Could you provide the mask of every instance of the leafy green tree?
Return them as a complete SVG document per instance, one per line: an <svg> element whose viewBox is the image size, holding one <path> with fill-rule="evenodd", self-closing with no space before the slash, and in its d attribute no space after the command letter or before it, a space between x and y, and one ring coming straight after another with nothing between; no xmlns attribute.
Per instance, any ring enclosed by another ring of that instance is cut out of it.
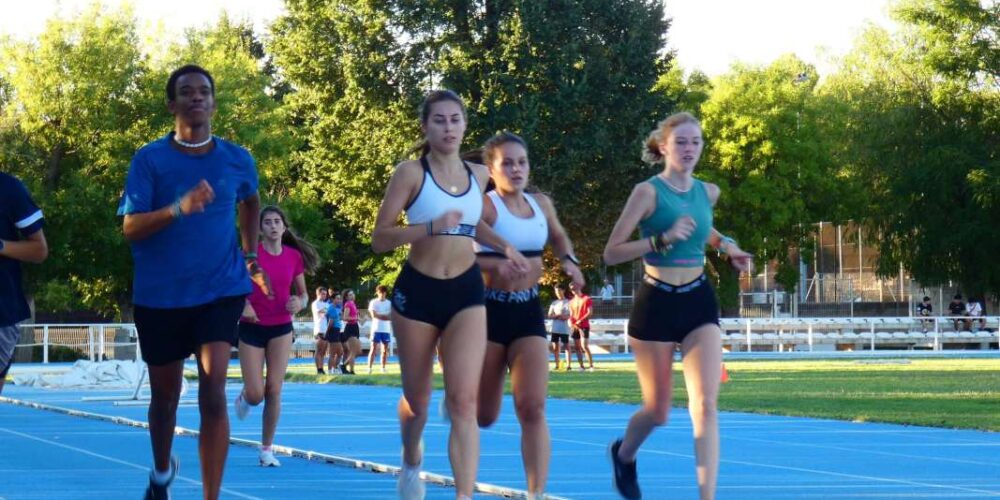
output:
<svg viewBox="0 0 1000 500"><path fill-rule="evenodd" d="M903 265L920 282L929 286L957 280L967 292L975 295L1000 292L1000 272L994 264L993 250L1000 245L1000 235L992 230L1000 221L996 199L1000 191L1000 88L996 84L997 18L994 12L973 1L906 1L899 10L903 28L896 36L875 28L868 30L822 91L843 102L847 111L841 123L846 139L836 154L865 187L866 202L860 215L879 246L878 270L892 276ZM988 37L982 44L971 32ZM962 43L948 48L949 41ZM984 32L984 23L994 26Z"/></svg>
<svg viewBox="0 0 1000 500"><path fill-rule="evenodd" d="M323 3L293 0L286 3L288 14L275 23L271 49L280 68L297 92L287 100L303 126L302 135L309 147L296 156L303 166L307 184L366 238L392 165L406 157L419 136L415 111L425 90L435 87L453 88L465 98L471 110L467 144L475 145L502 128L520 133L530 142L534 184L553 195L582 259L595 265L613 221L633 183L651 173L638 162L641 138L668 108L653 90L658 76L667 66L670 55L661 56L667 25L659 2L632 0L566 0L546 2L453 0L429 2L406 0L376 2L343 0ZM374 259L365 266L376 274L390 274L402 254L387 260Z"/></svg>
<svg viewBox="0 0 1000 500"><path fill-rule="evenodd" d="M784 56L767 67L736 66L728 73L715 80L709 98L701 107L707 147L700 170L704 178L719 185L723 192L716 210L715 226L739 239L741 247L756 254L760 265L771 259L777 263L776 280L788 290L796 289L799 278L798 261L788 254L790 249L806 257L812 254L808 249L811 242L806 233L812 222L820 220L841 220L844 216L843 203L846 198L849 184L843 182L839 166L830 159L828 142L820 127L822 106L812 91L818 76L813 68L792 56ZM736 275L730 268L712 257L721 280L720 297L725 307L735 305Z"/></svg>
<svg viewBox="0 0 1000 500"><path fill-rule="evenodd" d="M172 129L172 119L166 110L164 85L171 70L184 63L199 63L214 73L218 86L219 111L214 132L248 147L260 163L264 200L280 201L297 193L284 189L283 178L294 177L288 157L298 143L286 131L287 120L275 96L274 76L269 74L262 47L246 24L234 23L224 16L216 25L191 32L158 59L147 54L130 10L110 10L94 5L73 18L53 18L36 41L5 40L0 51L0 110L0 163L21 178L32 188L46 215L51 257L44 266L30 268L29 289L38 291L39 307L50 311L83 306L109 315L129 317L132 261L115 213L130 159L137 148ZM321 244L327 233L314 236Z"/></svg>
<svg viewBox="0 0 1000 500"><path fill-rule="evenodd" d="M120 223L114 215L129 156L147 132L143 90L134 83L143 80L147 72L134 19L128 11L106 12L94 5L73 19L51 19L36 41L5 40L0 51L0 70L6 83L7 105L3 108L2 127L5 139L0 147L4 168L20 176L31 188L46 214L48 238L52 256L44 266L30 267L29 289L35 289L51 282L64 287L67 283L86 306L105 312L115 312L126 299L131 261L120 235Z"/></svg>

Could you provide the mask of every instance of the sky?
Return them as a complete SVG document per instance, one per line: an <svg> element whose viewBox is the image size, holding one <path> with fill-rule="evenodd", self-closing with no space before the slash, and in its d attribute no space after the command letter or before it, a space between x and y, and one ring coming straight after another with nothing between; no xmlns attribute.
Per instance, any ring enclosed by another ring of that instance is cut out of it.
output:
<svg viewBox="0 0 1000 500"><path fill-rule="evenodd" d="M673 19L668 35L668 47L676 51L677 60L687 72L697 69L711 75L723 74L736 61L754 64L765 64L787 53L794 53L804 60L817 65L820 73L825 74L833 70L832 57L844 55L867 22L871 22L890 29L895 27L888 14L889 0L668 0L665 4L667 15ZM283 0L132 0L138 18L151 27L163 26L169 32L180 33L185 27L209 25L223 9L237 19L250 18L260 31L284 11ZM0 20L0 33L22 38L36 35L42 31L47 18L58 13L70 14L91 4L93 0L6 0ZM122 3L118 0L103 0L106 5L117 6Z"/></svg>

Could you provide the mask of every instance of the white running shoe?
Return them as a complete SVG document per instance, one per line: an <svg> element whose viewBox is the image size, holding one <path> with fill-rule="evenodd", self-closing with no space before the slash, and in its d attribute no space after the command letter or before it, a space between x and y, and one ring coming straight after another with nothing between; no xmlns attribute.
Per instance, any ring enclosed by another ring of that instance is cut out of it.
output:
<svg viewBox="0 0 1000 500"><path fill-rule="evenodd" d="M399 476L397 482L397 492L401 500L423 500L426 493L426 487L420 477L421 464L413 466L406 463L404 449L401 453L401 466ZM424 452L424 443L422 439L419 444L419 448L421 456L421 463Z"/></svg>
<svg viewBox="0 0 1000 500"><path fill-rule="evenodd" d="M596 369L592 366L588 368L585 370L588 372L594 372L595 370Z"/></svg>
<svg viewBox="0 0 1000 500"><path fill-rule="evenodd" d="M370 375L373 373L373 368L372 366L368 366L367 370L367 374Z"/></svg>
<svg viewBox="0 0 1000 500"><path fill-rule="evenodd" d="M236 416L240 420L244 420L250 412L250 405L245 401L242 389L240 393L234 401L234 408Z"/></svg>
<svg viewBox="0 0 1000 500"><path fill-rule="evenodd" d="M279 461L275 457L273 451L264 451L262 448L259 452L259 460L260 466L265 467L280 467L281 465Z"/></svg>
<svg viewBox="0 0 1000 500"><path fill-rule="evenodd" d="M381 368L381 372L382 374L386 374L387 372L387 370L385 366L382 366Z"/></svg>

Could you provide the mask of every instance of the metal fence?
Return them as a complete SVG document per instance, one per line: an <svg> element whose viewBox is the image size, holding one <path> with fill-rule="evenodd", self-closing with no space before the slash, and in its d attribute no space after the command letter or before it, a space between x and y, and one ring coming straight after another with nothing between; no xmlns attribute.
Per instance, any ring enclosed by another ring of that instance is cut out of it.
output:
<svg viewBox="0 0 1000 500"><path fill-rule="evenodd" d="M41 362L74 361L80 359L99 361L116 359L121 360L137 360L137 335L133 324L31 324L20 326L21 334L14 356L15 362Z"/></svg>

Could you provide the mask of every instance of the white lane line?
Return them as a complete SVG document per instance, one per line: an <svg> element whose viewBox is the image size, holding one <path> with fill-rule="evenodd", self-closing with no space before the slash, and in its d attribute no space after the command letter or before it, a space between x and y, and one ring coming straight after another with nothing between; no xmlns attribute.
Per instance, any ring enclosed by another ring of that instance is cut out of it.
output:
<svg viewBox="0 0 1000 500"><path fill-rule="evenodd" d="M927 488L935 488L981 494L1000 497L1000 492L987 490L982 490L959 486L954 486L923 482L874 476L843 473L831 471L753 462L736 460L723 460L719 462L724 463L765 468L779 470L800 472L837 477L871 481L894 484L899 484ZM604 449L608 444L558 438L553 437L551 441L597 447ZM644 448L642 452L690 459L694 459L694 455ZM519 433L512 433L484 430L482 432L490 432L503 435L519 436Z"/></svg>
<svg viewBox="0 0 1000 500"><path fill-rule="evenodd" d="M398 475L400 471L399 467L364 460L321 453L274 444L273 448L276 452L308 460L333 464L361 470ZM148 428L148 423L121 417L111 416L4 397L0 396L0 402L74 416L115 423L121 425ZM518 499L527 499L527 491L492 484L476 482L474 488L476 492ZM422 470L420 476L423 481L447 487L454 487L454 478ZM257 449L262 444L258 441L230 437L230 444ZM174 434L198 437L198 431L177 426ZM561 496L545 495L545 500L565 500Z"/></svg>
<svg viewBox="0 0 1000 500"><path fill-rule="evenodd" d="M73 451L93 457L98 458L114 463L130 467L144 471L149 471L148 467L104 455L80 448L48 440L2 427L0 427L0 431L4 432L27 439L36 441L57 447ZM250 500L263 500L261 498L244 494L221 487L221 492ZM176 479L201 487L202 483L199 481L178 475Z"/></svg>

